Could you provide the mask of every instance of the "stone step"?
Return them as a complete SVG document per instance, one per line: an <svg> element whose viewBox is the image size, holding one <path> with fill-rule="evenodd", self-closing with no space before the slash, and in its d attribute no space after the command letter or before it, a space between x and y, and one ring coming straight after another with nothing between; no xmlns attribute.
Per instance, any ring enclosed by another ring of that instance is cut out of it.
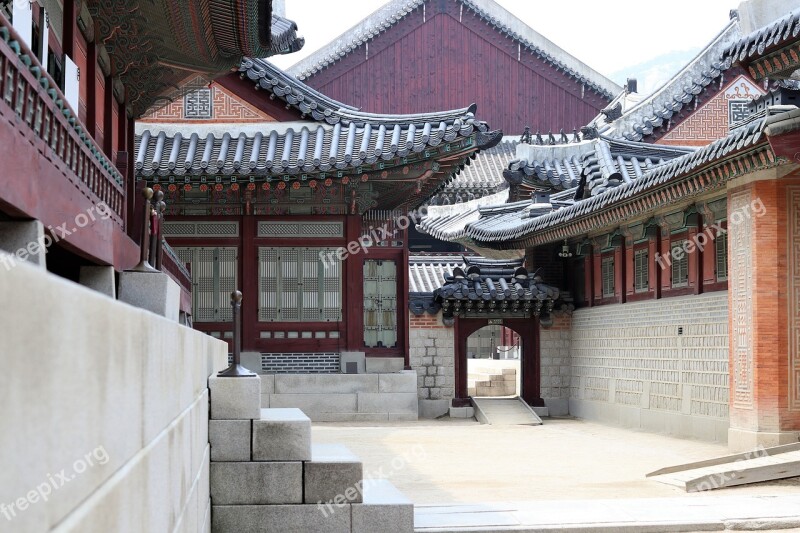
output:
<svg viewBox="0 0 800 533"><path fill-rule="evenodd" d="M520 398L501 399L479 398L473 398L472 401L474 407L477 420L483 424L500 425L541 425L542 422L538 415L526 404Z"/></svg>
<svg viewBox="0 0 800 533"><path fill-rule="evenodd" d="M303 462L211 462L210 467L210 495L215 505L257 505L298 504L303 503Z"/></svg>
<svg viewBox="0 0 800 533"><path fill-rule="evenodd" d="M311 420L298 408L266 408L261 410L260 420L253 420L252 443L252 461L307 461L312 459L311 440Z"/></svg>
<svg viewBox="0 0 800 533"><path fill-rule="evenodd" d="M303 464L304 503L311 504L338 502L360 503L363 499L363 463L346 446L338 444L314 444L311 448L311 459Z"/></svg>
<svg viewBox="0 0 800 533"><path fill-rule="evenodd" d="M414 507L412 502L388 480L382 479L370 479L363 482L363 503L352 505L352 533L414 533Z"/></svg>

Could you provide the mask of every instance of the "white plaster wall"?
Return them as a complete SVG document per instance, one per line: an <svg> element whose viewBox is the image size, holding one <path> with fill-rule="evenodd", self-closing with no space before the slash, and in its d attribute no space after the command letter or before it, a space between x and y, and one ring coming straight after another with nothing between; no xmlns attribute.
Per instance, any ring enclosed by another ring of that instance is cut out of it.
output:
<svg viewBox="0 0 800 533"><path fill-rule="evenodd" d="M0 472L0 505L0 532L154 532L207 531L209 522L208 466L209 461L207 376L226 365L227 344L25 264L0 273L0 369ZM45 502L42 497L49 482L52 489ZM15 516L7 517L9 505L14 504ZM28 501L23 511L17 503ZM59 481L60 472L69 480Z"/></svg>
<svg viewBox="0 0 800 533"><path fill-rule="evenodd" d="M570 339L571 367L569 410L573 416L639 429L707 440L726 442L728 426L728 296L726 290L703 295L668 298L652 301L603 306L578 310L573 315ZM680 336L677 328L684 328Z"/></svg>

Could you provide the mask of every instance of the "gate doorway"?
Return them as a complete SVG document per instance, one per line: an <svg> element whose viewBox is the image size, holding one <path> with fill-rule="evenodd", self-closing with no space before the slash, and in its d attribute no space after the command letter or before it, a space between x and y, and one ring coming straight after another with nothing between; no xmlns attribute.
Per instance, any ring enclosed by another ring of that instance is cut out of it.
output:
<svg viewBox="0 0 800 533"><path fill-rule="evenodd" d="M512 330L501 325L490 324L478 330L470 335L467 341L468 396L473 397L515 397L519 395L521 374L520 370L521 354L521 344L519 335Z"/></svg>
<svg viewBox="0 0 800 533"><path fill-rule="evenodd" d="M476 391L469 391L469 373L470 361L479 361L484 360L470 356L470 340L476 332L480 334L474 338L479 339L485 336L487 331L491 332L490 326L501 326L494 331L510 330L512 339L516 339L518 345L519 363L518 379L515 383L514 392L532 406L545 406L540 396L540 368L538 334L539 328L539 321L537 317L526 318L494 319L468 318L456 318L454 323L455 333L455 356L456 398L453 405L468 405L470 396L482 396ZM484 359L488 361L505 361L502 359ZM480 344L476 339L471 345ZM473 349L473 356L478 354ZM485 395L486 390L480 392Z"/></svg>

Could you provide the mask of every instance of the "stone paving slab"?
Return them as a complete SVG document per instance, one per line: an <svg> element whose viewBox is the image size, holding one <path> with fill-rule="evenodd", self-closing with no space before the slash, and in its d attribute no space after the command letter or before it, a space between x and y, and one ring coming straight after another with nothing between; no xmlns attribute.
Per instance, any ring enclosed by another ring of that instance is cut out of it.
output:
<svg viewBox="0 0 800 533"><path fill-rule="evenodd" d="M749 496L705 497L689 500L682 498L619 499L611 500L558 500L552 501L442 505L418 505L415 509L415 532L420 533L496 533L507 531L519 533L555 530L603 532L607 531L664 532L670 531L679 532L737 530L800 529L800 495L794 496Z"/></svg>

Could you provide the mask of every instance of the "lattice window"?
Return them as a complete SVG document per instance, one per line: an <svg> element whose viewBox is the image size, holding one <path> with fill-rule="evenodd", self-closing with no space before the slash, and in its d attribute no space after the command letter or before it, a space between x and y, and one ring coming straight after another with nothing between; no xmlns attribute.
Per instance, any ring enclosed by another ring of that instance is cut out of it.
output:
<svg viewBox="0 0 800 533"><path fill-rule="evenodd" d="M613 297L615 293L615 285L614 260L613 256L609 256L602 259L601 268L602 288L603 298Z"/></svg>
<svg viewBox="0 0 800 533"><path fill-rule="evenodd" d="M683 239L671 242L671 283L672 287L684 287L688 286L688 266L689 260L686 248L687 241Z"/></svg>
<svg viewBox="0 0 800 533"><path fill-rule="evenodd" d="M364 267L364 340L366 347L394 347L397 343L397 267L395 261L385 260L365 260Z"/></svg>
<svg viewBox="0 0 800 533"><path fill-rule="evenodd" d="M727 233L721 233L716 236L715 241L716 271L716 277L717 281L724 281L728 279L728 261L727 248L728 238Z"/></svg>
<svg viewBox="0 0 800 533"><path fill-rule="evenodd" d="M239 235L239 227L237 222L229 221L203 222L175 221L171 221L164 224L164 234L168 236L181 237L235 237Z"/></svg>
<svg viewBox="0 0 800 533"><path fill-rule="evenodd" d="M192 274L192 284L193 318L194 322L228 322L232 320L232 313L230 305L230 295L237 287L238 257L238 250L234 247L217 248L201 247L177 247L173 249L180 260L188 265Z"/></svg>
<svg viewBox="0 0 800 533"><path fill-rule="evenodd" d="M634 278L635 292L646 292L649 288L649 253L647 249L639 249L634 254Z"/></svg>
<svg viewBox="0 0 800 533"><path fill-rule="evenodd" d="M341 277L341 264L334 248L323 248L259 247L259 320L265 322L317 322L340 321L342 316Z"/></svg>
<svg viewBox="0 0 800 533"><path fill-rule="evenodd" d="M308 237L319 238L344 237L344 227L342 222L322 222L302 221L296 222L274 221L263 221L258 223L258 237L265 237L281 238L290 237Z"/></svg>

